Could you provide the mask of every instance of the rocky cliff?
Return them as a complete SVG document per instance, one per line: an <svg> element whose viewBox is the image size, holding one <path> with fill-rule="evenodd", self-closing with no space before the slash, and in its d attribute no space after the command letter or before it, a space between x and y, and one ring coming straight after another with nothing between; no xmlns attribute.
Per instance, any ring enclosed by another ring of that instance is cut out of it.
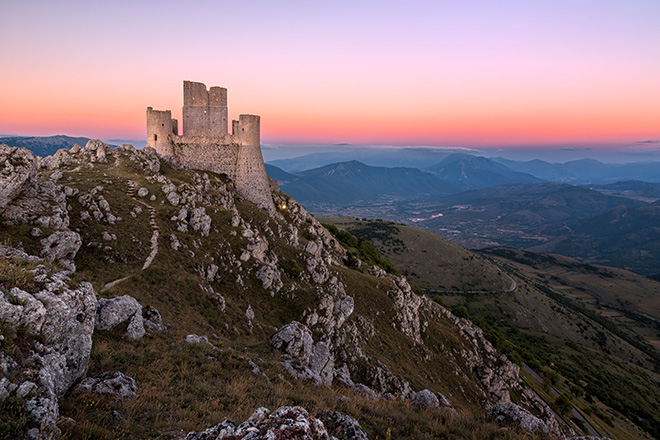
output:
<svg viewBox="0 0 660 440"><path fill-rule="evenodd" d="M128 144L114 149L92 140L83 148L75 147L41 159L24 150L0 145L0 210L1 220L0 323L1 327L0 388L3 415L12 414L14 422L0 428L33 439L55 438L63 433L71 438L253 438L429 438L442 435L464 438L546 436L561 437L572 433L537 395L523 386L517 367L492 347L479 328L413 291L405 278L359 261L353 268L346 267L347 252L315 218L288 196L276 191L271 194L278 211L267 212L241 198L229 180L213 173L179 169L158 157L151 148L136 150ZM250 418L238 427L227 417ZM503 422L512 430L499 429Z"/></svg>

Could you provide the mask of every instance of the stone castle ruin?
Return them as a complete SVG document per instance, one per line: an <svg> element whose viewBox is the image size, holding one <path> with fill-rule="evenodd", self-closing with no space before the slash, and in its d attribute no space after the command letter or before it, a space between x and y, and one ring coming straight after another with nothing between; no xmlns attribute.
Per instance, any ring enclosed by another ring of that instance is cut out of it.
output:
<svg viewBox="0 0 660 440"><path fill-rule="evenodd" d="M228 132L227 88L211 87L208 91L204 83L183 81L183 97L184 102L182 114L183 120L182 135L178 135L178 121L172 118L170 110L155 110L151 107L147 107L147 146L153 148L162 156L172 156L185 167L226 174L234 183L238 193L246 199L271 212L275 210L271 194L269 179L266 173L260 146L260 116L240 114L238 121L232 121L232 133Z"/></svg>

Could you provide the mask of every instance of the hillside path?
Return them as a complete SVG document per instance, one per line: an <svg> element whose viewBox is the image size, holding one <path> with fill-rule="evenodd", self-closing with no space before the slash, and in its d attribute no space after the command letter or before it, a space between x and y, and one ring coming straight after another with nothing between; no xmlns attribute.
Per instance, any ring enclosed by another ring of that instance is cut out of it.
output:
<svg viewBox="0 0 660 440"><path fill-rule="evenodd" d="M136 202L146 207L150 213L150 224L152 228L152 235L150 241L150 254L146 259L141 269L144 270L150 266L157 255L159 250L158 246L159 228L156 222L156 209L143 201L136 198L135 193L137 183L129 179L127 195ZM104 285L100 291L103 292L107 291L113 287L129 278L131 275L112 281Z"/></svg>

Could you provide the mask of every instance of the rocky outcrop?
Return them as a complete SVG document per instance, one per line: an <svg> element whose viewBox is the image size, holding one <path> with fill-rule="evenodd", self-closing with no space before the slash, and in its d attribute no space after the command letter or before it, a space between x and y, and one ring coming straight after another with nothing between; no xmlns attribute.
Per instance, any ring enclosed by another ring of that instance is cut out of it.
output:
<svg viewBox="0 0 660 440"><path fill-rule="evenodd" d="M284 354L285 360L281 363L293 377L299 380L309 380L319 385L331 385L334 378L334 356L328 344L324 341L314 342L311 332L306 326L295 321L284 326L277 332L270 337L270 342L273 347L278 349Z"/></svg>
<svg viewBox="0 0 660 440"><path fill-rule="evenodd" d="M0 370L5 377L10 370L17 383L9 383L4 379L2 384L8 395L14 393L25 402L31 417L27 439L46 439L58 435L59 429L56 425L59 414L58 399L78 380L86 374L92 345L92 337L96 307L96 294L90 283L82 282L76 287L70 287L69 272L50 273L42 264L32 270L35 292L31 293L15 287L6 291L0 290L0 320L9 328L24 328L22 345L29 348L15 359L5 351L0 351Z"/></svg>
<svg viewBox="0 0 660 440"><path fill-rule="evenodd" d="M4 223L11 225L16 224L32 224L36 226L57 229L67 229L70 221L67 208L65 187L56 184L51 181L40 181L37 177L28 182L29 184L23 188L19 195L5 207L5 211L2 215Z"/></svg>
<svg viewBox="0 0 660 440"><path fill-rule="evenodd" d="M37 160L30 150L22 148L15 148L2 144L0 147L0 214L4 210L7 205L18 196L24 187L35 175L37 171Z"/></svg>
<svg viewBox="0 0 660 440"><path fill-rule="evenodd" d="M137 395L138 389L136 381L132 378L118 371L116 372L107 372L95 377L83 379L72 391L73 394L87 393L98 395L120 401L133 398Z"/></svg>
<svg viewBox="0 0 660 440"><path fill-rule="evenodd" d="M339 439L354 440L368 440L366 435L355 420L342 414L329 411L321 413L318 417L313 417L302 407L284 406L271 413L267 408L258 408L248 420L237 426L233 422L226 420L219 424L200 433L191 432L186 435L185 440L218 440L243 438L253 440L295 439L300 440L335 440Z"/></svg>
<svg viewBox="0 0 660 440"><path fill-rule="evenodd" d="M496 421L501 423L516 424L529 433L543 433L547 434L550 431L545 422L530 413L516 404L509 402L499 402L488 408L489 415Z"/></svg>

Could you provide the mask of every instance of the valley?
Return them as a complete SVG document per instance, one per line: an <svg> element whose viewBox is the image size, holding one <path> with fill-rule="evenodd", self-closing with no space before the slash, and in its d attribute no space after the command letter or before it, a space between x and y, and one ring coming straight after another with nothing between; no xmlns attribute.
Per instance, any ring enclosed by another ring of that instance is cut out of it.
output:
<svg viewBox="0 0 660 440"><path fill-rule="evenodd" d="M659 394L660 353L657 342L660 338L659 313L660 283L624 270L586 264L559 255L546 255L506 248L493 248L474 253L464 249L461 254L454 251L456 245L443 237L398 223L360 218L319 218L369 240L385 255L407 272L413 282L423 288L429 296L478 323L498 346L513 359L517 358L536 374L527 375L529 384L536 384L536 391L550 401L559 397L537 379L539 375L570 396L573 407L602 434L606 433L613 438L628 438L629 433L618 431L619 423L607 423L607 417L597 417L599 401L632 419L642 417L644 427L658 426L656 398ZM460 273L462 282L448 290L436 280L445 278L441 268L449 260L452 274ZM508 280L505 274L516 281L516 289L507 293ZM564 379L554 378L556 372Z"/></svg>

